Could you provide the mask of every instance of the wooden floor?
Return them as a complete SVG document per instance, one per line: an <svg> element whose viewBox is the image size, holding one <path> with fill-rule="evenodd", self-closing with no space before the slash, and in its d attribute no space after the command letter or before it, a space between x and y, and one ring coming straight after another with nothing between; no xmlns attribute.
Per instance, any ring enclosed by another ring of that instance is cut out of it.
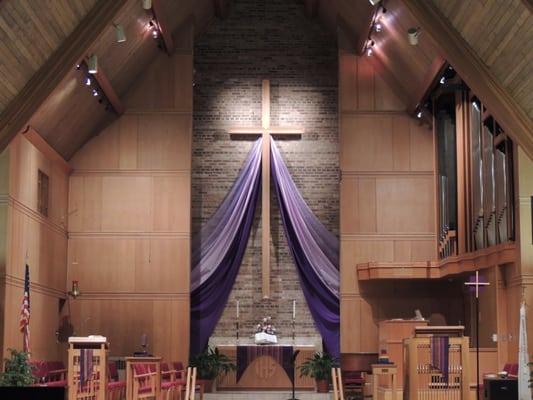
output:
<svg viewBox="0 0 533 400"><path fill-rule="evenodd" d="M204 397L205 400L246 400L250 399L259 400L286 400L291 398L292 394L287 391L267 391L247 392L241 391L243 392L221 392L205 394ZM333 398L332 393L324 394L314 393L316 392L305 391L307 392L296 392L296 398L300 400L329 400Z"/></svg>

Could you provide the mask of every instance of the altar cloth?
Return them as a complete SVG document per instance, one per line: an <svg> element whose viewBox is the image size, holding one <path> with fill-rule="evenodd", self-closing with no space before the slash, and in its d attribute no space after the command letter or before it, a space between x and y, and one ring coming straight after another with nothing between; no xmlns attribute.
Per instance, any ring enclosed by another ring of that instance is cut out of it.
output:
<svg viewBox="0 0 533 400"><path fill-rule="evenodd" d="M294 364L292 363L293 351L293 346L281 346L277 345L273 346L269 345L263 345L259 346L237 346L237 382L238 382L250 364L259 357L268 356L272 357L283 369L289 378L292 385L294 376Z"/></svg>

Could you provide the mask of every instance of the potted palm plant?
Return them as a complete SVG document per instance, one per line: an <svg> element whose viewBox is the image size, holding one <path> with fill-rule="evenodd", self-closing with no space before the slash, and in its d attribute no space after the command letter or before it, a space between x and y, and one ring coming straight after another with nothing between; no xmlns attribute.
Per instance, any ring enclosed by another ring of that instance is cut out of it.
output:
<svg viewBox="0 0 533 400"><path fill-rule="evenodd" d="M322 393L327 393L329 390L329 385L331 377L331 369L337 366L337 360L327 353L321 352L316 352L312 358L307 358L305 362L299 367L301 376L308 376L315 379L316 382L317 392Z"/></svg>
<svg viewBox="0 0 533 400"><path fill-rule="evenodd" d="M208 347L205 351L192 357L190 361L190 367L197 367L197 377L199 381L203 381L204 385L204 391L208 393L212 391L214 380L220 375L226 374L231 371L236 370L236 366L228 356L219 352L217 348Z"/></svg>

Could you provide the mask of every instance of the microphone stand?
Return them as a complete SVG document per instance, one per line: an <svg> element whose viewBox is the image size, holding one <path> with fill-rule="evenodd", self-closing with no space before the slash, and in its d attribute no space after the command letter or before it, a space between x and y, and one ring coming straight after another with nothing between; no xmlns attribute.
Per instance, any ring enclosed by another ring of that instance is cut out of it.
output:
<svg viewBox="0 0 533 400"><path fill-rule="evenodd" d="M295 362L297 357L300 352L300 350L296 350L293 352L293 356L291 357L292 373L292 380L291 378L292 384L292 397L289 399L287 400L300 400L295 397Z"/></svg>

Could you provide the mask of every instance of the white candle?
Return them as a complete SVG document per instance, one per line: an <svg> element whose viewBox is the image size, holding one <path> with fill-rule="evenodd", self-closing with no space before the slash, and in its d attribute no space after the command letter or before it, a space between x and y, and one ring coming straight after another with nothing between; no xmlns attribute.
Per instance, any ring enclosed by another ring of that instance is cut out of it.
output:
<svg viewBox="0 0 533 400"><path fill-rule="evenodd" d="M236 315L237 319L239 319L240 313L240 302L238 299L236 302Z"/></svg>
<svg viewBox="0 0 533 400"><path fill-rule="evenodd" d="M295 320L296 314L296 302L297 301L293 300L293 320Z"/></svg>

